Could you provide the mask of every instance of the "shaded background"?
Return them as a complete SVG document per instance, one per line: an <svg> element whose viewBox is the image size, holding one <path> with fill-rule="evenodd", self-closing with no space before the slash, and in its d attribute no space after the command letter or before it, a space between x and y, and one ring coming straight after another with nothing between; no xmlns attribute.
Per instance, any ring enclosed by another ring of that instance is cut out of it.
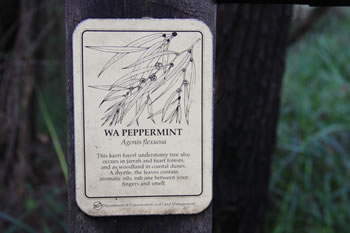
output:
<svg viewBox="0 0 350 233"><path fill-rule="evenodd" d="M350 148L349 144L350 114L349 100L350 96L350 49L348 45L350 36L350 8L327 8L319 9L297 6L294 10L294 14L283 87L277 146L274 154L270 182L269 204L265 228L267 232L348 232L350 228L349 185ZM0 11L0 182L0 232L67 232L65 217L66 205L66 193L64 152L66 148L66 114L64 56L64 4L53 0L43 1L37 0L27 1L6 1Z"/></svg>

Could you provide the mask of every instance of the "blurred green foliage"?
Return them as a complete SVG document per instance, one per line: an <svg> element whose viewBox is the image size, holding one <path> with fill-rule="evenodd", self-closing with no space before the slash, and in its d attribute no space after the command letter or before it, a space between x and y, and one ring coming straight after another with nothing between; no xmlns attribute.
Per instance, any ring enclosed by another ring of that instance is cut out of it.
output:
<svg viewBox="0 0 350 233"><path fill-rule="evenodd" d="M67 204L66 195L67 197L65 179L67 167L65 163L64 154L66 147L66 104L65 81L65 68L64 57L65 53L64 18L64 7L63 2L52 0L42 1L32 8L28 9L28 17L33 17L37 14L39 15L37 25L41 37L37 35L40 45L40 51L38 56L32 59L38 71L38 75L35 79L36 95L34 107L35 115L34 129L35 133L35 144L31 145L33 151L30 158L31 176L26 180L25 187L25 196L22 201L17 199L15 208L0 204L0 232L8 233L15 232L28 232L32 233L41 232L47 233L56 232L67 232L67 225L64 218ZM5 203L11 194L9 187L0 187L0 196ZM18 22L13 22L14 27L18 27ZM11 50L8 55L11 59ZM15 4L20 4L17 0Z"/></svg>
<svg viewBox="0 0 350 233"><path fill-rule="evenodd" d="M49 134L55 151L60 164L61 169L65 179L66 183L68 182L68 167L64 152L63 151L62 146L59 139L57 135L57 131L54 125L53 124L52 119L48 110L48 106L47 106L39 89L36 89L36 91L38 98L39 107L43 118Z"/></svg>
<svg viewBox="0 0 350 233"><path fill-rule="evenodd" d="M289 49L286 73L284 79L284 83L278 133L278 143L276 152L273 157L272 172L270 183L271 196L266 232L277 233L314 233L335 233L350 232L350 182L350 127L350 48L349 44L350 34L350 9L334 9L315 26L314 30L295 45Z"/></svg>

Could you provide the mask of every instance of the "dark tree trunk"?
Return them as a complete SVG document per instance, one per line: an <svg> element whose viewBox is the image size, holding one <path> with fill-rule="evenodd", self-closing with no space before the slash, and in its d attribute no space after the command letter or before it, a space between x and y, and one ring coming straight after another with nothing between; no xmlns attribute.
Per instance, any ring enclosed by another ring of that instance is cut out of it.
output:
<svg viewBox="0 0 350 233"><path fill-rule="evenodd" d="M214 232L256 233L263 232L264 215L267 209L267 199L270 170L271 155L275 146L276 130L279 112L280 94L291 13L291 5L247 5L225 4L218 7L218 13L216 83L215 135L214 145L215 149L214 166Z"/></svg>
<svg viewBox="0 0 350 233"><path fill-rule="evenodd" d="M212 31L215 35L215 23L216 9L215 5L208 0L150 0L146 1L136 0L102 0L98 1L88 0L66 0L66 49L67 93L68 131L68 149L67 158L69 166L68 202L68 218L69 230L71 233L116 232L139 233L143 232L156 233L168 233L203 232L207 233L211 232L211 224L212 220L211 207L199 215L181 216L150 216L128 217L90 217L81 212L75 201L74 161L73 132L73 108L72 85L72 43L71 36L76 25L81 21L87 18L139 18L143 17L166 18L195 18L200 19L208 24Z"/></svg>
<svg viewBox="0 0 350 233"><path fill-rule="evenodd" d="M0 135L6 135L0 138L0 160L1 164L0 175L0 183L5 187L9 187L8 193L12 193L7 201L12 211L16 210L20 212L19 208L12 208L18 204L18 200L23 200L26 194L25 183L34 176L31 167L32 145L34 138L34 129L32 119L34 113L34 85L36 80L37 72L36 68L32 61L38 58L38 51L32 47L35 40L35 35L40 28L37 22L39 15L36 10L42 0L22 0L17 2L19 8L17 25L12 28L7 28L7 31L3 33L4 37L0 46L0 50L1 56L4 60L0 67L0 119L1 123L0 128Z"/></svg>

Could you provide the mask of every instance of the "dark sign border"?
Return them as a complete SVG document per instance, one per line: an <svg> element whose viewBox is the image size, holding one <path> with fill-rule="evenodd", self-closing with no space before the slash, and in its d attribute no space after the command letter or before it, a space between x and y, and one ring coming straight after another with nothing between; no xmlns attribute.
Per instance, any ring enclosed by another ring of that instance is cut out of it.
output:
<svg viewBox="0 0 350 233"><path fill-rule="evenodd" d="M138 198L147 197L179 197L198 196L202 195L203 191L203 76L203 72L204 68L203 66L204 40L204 36L202 32L197 30L190 31L188 30L176 30L178 32L199 32L201 35L201 45L202 49L201 54L201 124L202 128L201 133L201 190L199 194L187 195L149 195L141 196L143 195L137 196L114 196L92 197L87 195L86 184L86 155L85 150L86 152L85 145L85 112L84 89L84 42L83 40L85 32L92 32L90 31L97 32L171 32L176 31L174 30L84 30L81 35L81 44L82 60L81 69L82 73L81 77L82 85L82 90L83 122L83 128L84 162L84 195L88 198L116 198L114 199L123 198L135 198L140 197Z"/></svg>

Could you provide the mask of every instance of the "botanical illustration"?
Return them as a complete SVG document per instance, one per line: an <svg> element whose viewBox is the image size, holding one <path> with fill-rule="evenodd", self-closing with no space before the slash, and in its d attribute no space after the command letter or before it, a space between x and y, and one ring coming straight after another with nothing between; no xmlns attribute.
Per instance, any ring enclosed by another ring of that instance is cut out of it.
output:
<svg viewBox="0 0 350 233"><path fill-rule="evenodd" d="M196 39L184 47L181 42L172 47L171 43L177 43L176 37L185 36L185 33L179 32L156 32L136 39L121 46L84 46L87 48L109 55L109 59L103 66L96 78L103 78L105 71L117 63L129 57L135 58L127 65L121 68L122 74L121 76L118 71L113 77L113 83L109 83L105 85L93 85L89 87L105 92L105 96L101 101L99 107L105 112L102 119L102 125L107 125L111 126L116 124L125 123L129 126L135 124L139 125L139 121L149 120L155 123L178 123L185 122L189 125L191 104L193 99L193 91L196 84L196 60L198 63L199 54L195 55L194 47L201 39ZM171 47L182 48L177 51L171 50Z"/></svg>

